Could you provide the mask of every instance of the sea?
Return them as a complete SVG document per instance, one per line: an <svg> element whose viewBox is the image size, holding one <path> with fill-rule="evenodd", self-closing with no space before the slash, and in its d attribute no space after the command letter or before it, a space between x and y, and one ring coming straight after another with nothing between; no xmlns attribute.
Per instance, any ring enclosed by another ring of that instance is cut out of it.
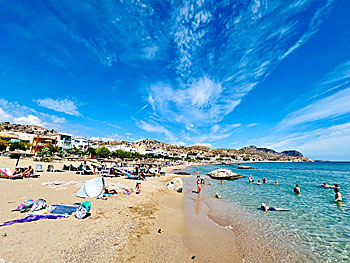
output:
<svg viewBox="0 0 350 263"><path fill-rule="evenodd" d="M181 171L192 173L197 171L206 178L206 182L199 197L195 192L195 177L186 178L185 191L187 198L194 200L198 199L208 207L209 212L208 216L216 223L233 231L237 238L237 245L242 252L246 262L262 262L262 257L272 262L350 262L350 162L281 163L272 162L264 163L243 163L256 168L251 170L237 169L238 165L233 166L223 165L203 165L189 167ZM221 168L229 169L246 177L236 180L220 182L205 176L209 172ZM340 203L334 202L335 196L334 189L327 189L320 186L325 182L330 185L338 184L344 201ZM289 211L269 211L265 213L258 209L263 202L270 207L284 208ZM293 189L297 183L302 191L300 195L294 194ZM267 184L257 185L258 180L262 181L263 176L267 178ZM253 176L255 184L248 184L249 173ZM221 199L214 198L216 193L220 195ZM213 185L208 185L211 180ZM275 185L276 180L279 184Z"/></svg>

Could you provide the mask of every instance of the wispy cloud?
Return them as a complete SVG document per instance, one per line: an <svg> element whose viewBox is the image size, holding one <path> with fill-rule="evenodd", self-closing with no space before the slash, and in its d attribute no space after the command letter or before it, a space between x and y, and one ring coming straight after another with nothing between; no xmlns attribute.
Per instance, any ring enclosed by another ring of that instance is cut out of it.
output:
<svg viewBox="0 0 350 263"><path fill-rule="evenodd" d="M247 127L252 127L258 125L258 123L250 123L252 124L248 124Z"/></svg>
<svg viewBox="0 0 350 263"><path fill-rule="evenodd" d="M328 127L301 132L294 132L289 134L281 135L282 134L268 136L264 138L250 140L250 143L261 146L272 148L277 150L296 149L300 151L307 156L316 159L322 159L326 157L332 160L348 160L348 156L350 156L350 122L339 124Z"/></svg>
<svg viewBox="0 0 350 263"><path fill-rule="evenodd" d="M82 115L78 112L78 108L76 104L72 101L68 99L57 99L48 98L44 99L40 99L35 101L39 104L38 105L46 108L51 109L58 112L62 112L67 114L69 115L80 116Z"/></svg>
<svg viewBox="0 0 350 263"><path fill-rule="evenodd" d="M279 123L278 128L280 129L284 129L295 126L324 119L337 117L346 114L350 114L350 88L347 88L321 100L316 101L301 109L296 111L289 114Z"/></svg>
<svg viewBox="0 0 350 263"><path fill-rule="evenodd" d="M216 4L197 2L185 2L174 11L175 22L172 33L176 57L168 67L175 70L179 77L174 80L166 81L150 85L148 100L156 114L160 115L170 122L181 123L188 127L197 126L203 126L220 122L226 115L230 114L241 101L244 96L269 75L272 70L287 56L307 41L318 29L328 14L333 1L312 1L300 1L292 6L281 1L270 5L265 1L253 1L245 3L232 3L228 6L225 0ZM223 9L230 9L231 16L221 17ZM220 35L220 38L213 37Z"/></svg>
<svg viewBox="0 0 350 263"><path fill-rule="evenodd" d="M162 126L155 122L151 121L147 122L145 121L138 121L136 124L142 129L148 132L153 133L157 133L164 134L167 139L171 142L175 142L176 140L176 138L173 133L163 126Z"/></svg>
<svg viewBox="0 0 350 263"><path fill-rule="evenodd" d="M37 116L31 115L29 115L25 117L21 117L15 118L12 120L16 123L23 124L27 124L27 125L31 124L38 125L43 125L43 123Z"/></svg>

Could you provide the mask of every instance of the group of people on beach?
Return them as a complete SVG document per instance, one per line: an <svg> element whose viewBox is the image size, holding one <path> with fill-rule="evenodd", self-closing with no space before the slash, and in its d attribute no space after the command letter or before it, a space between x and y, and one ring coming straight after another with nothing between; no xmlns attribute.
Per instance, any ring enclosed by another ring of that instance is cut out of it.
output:
<svg viewBox="0 0 350 263"><path fill-rule="evenodd" d="M33 170L32 166L28 166L28 168L23 169L17 166L14 171L13 174L15 176L20 176L24 178L30 178L30 176L34 174L34 168Z"/></svg>

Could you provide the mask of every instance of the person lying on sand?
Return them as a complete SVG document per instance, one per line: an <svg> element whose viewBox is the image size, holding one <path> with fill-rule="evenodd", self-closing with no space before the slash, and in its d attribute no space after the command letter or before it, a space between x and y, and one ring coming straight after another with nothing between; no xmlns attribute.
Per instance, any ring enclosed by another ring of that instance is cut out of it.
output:
<svg viewBox="0 0 350 263"><path fill-rule="evenodd" d="M259 181L261 180L258 180L257 185L261 185L263 184Z"/></svg>
<svg viewBox="0 0 350 263"><path fill-rule="evenodd" d="M20 167L17 166L13 172L12 176L13 175L17 175L21 174L21 170Z"/></svg>
<svg viewBox="0 0 350 263"><path fill-rule="evenodd" d="M265 212L270 211L289 211L288 209L280 208L268 207L265 203L261 203L261 207L259 208L257 208Z"/></svg>
<svg viewBox="0 0 350 263"><path fill-rule="evenodd" d="M117 192L115 189L109 189L105 187L103 189L103 194L113 195L118 193Z"/></svg>
<svg viewBox="0 0 350 263"><path fill-rule="evenodd" d="M338 188L335 188L334 193L335 191L335 202L341 202L342 201L342 197L341 193L340 193Z"/></svg>
<svg viewBox="0 0 350 263"><path fill-rule="evenodd" d="M31 175L32 175L34 171L32 167L30 166L22 173L22 177L24 177L25 179L25 177L29 178L30 176Z"/></svg>
<svg viewBox="0 0 350 263"><path fill-rule="evenodd" d="M300 194L301 194L301 191L297 183L293 190L295 192L293 193Z"/></svg>

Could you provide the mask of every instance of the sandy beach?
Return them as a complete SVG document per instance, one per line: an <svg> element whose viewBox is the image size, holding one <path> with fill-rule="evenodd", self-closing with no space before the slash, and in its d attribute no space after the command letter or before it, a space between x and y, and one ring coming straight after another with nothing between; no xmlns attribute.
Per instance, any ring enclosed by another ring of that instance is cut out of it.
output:
<svg viewBox="0 0 350 263"><path fill-rule="evenodd" d="M1 262L93 262L98 261L107 262L241 262L241 258L233 247L234 241L233 236L229 231L214 224L208 218L204 208L198 213L194 203L184 201L185 194L167 190L166 185L175 175L170 172L183 167L172 167L163 169L168 175L156 178L148 178L142 184L142 194L123 195L121 189L116 196L111 196L107 200L95 199L89 199L92 204L91 216L83 220L79 220L72 216L68 218L51 220L47 219L31 222L1 227L0 244L1 248L0 256ZM49 173L44 171L40 177L21 180L0 179L0 205L1 209L0 223L25 217L27 213L11 212L17 205L25 200L42 198L46 200L48 205L63 203L71 204L85 200L74 196L82 185L84 181L96 177L77 175L73 172ZM124 185L131 188L135 187L135 181L120 178L105 178L106 185L112 187ZM14 168L16 160L0 157L0 167ZM20 166L37 164L28 159L20 159ZM54 163L56 168L61 168L64 163ZM159 228L164 229L163 233L158 233ZM44 164L45 170L48 164Z"/></svg>

